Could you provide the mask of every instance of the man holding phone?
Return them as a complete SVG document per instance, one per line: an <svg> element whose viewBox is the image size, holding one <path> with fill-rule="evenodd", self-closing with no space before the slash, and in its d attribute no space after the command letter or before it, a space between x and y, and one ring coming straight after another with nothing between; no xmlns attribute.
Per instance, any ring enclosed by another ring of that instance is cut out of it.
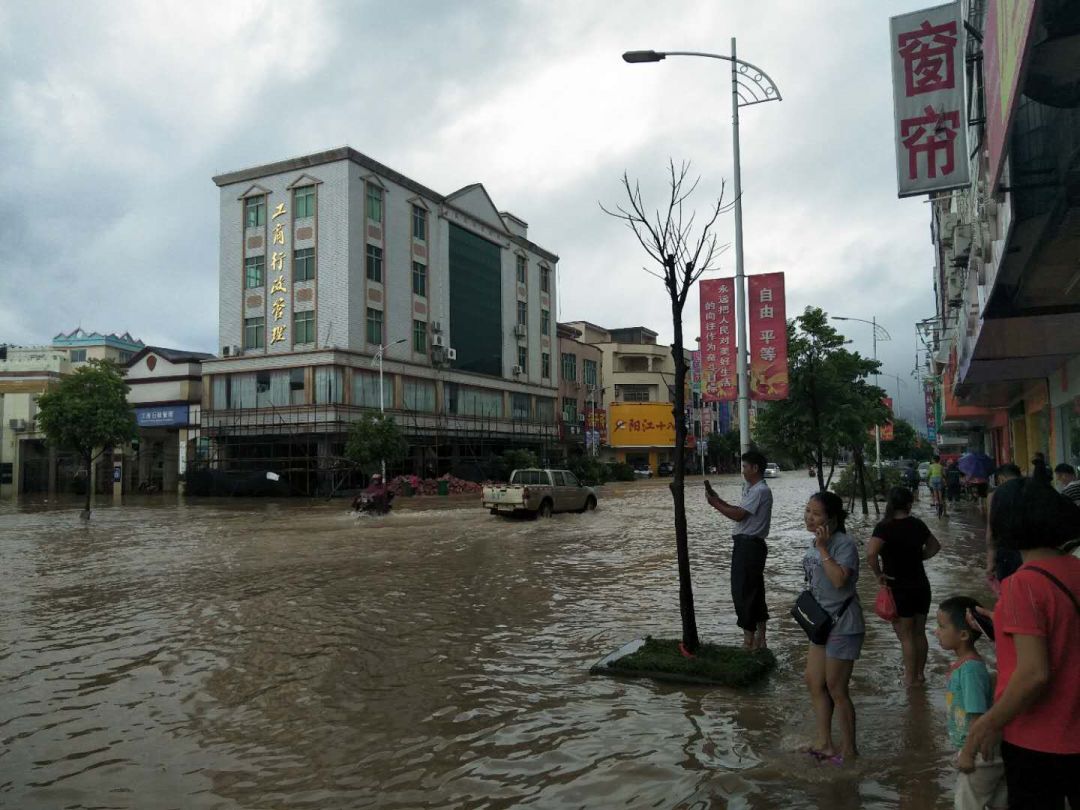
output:
<svg viewBox="0 0 1080 810"><path fill-rule="evenodd" d="M744 632L744 649L758 649L766 647L766 622L769 618L765 598L764 569L767 553L766 539L769 533L773 500L771 491L763 478L767 460L760 451L752 450L742 455L742 474L745 481L741 504L736 506L721 499L707 480L705 484L708 503L727 518L736 522L733 543L731 571L731 589L738 625Z"/></svg>

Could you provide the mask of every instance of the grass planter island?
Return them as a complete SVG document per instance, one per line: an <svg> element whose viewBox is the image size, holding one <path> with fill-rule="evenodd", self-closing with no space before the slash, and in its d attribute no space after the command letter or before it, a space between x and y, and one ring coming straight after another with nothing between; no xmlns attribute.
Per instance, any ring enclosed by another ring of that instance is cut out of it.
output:
<svg viewBox="0 0 1080 810"><path fill-rule="evenodd" d="M648 678L663 682L712 686L745 687L763 679L776 665L776 659L769 649L751 651L738 647L703 643L692 658L684 657L679 648L680 639L655 639L650 636L625 645L604 658L590 669L590 674L611 676Z"/></svg>

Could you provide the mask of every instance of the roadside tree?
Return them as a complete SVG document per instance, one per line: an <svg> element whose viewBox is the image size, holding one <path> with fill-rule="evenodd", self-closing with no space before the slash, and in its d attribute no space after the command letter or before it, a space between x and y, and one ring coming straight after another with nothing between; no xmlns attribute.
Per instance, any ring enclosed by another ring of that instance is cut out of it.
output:
<svg viewBox="0 0 1080 810"><path fill-rule="evenodd" d="M684 415L687 368L683 332L683 311L688 294L702 274L713 269L712 263L722 250L712 229L721 214L731 209L723 203L723 186L719 198L711 205L699 225L695 225L695 213L688 210L688 200L695 190L699 180L688 181L690 163L684 162L678 167L669 159L668 197L660 209L651 212L644 202L639 183L631 181L625 172L622 179L626 201L612 210L600 206L607 213L625 223L631 229L653 265L642 269L662 282L669 298L674 338L671 349L675 367L673 420L675 427L674 473L670 488L673 496L675 533L678 565L682 643L687 652L694 653L699 646L690 569L684 483L687 427Z"/></svg>
<svg viewBox="0 0 1080 810"><path fill-rule="evenodd" d="M404 458L406 451L406 443L399 427L390 415L365 413L350 425L345 451L345 456L367 474L377 471L383 463L396 464Z"/></svg>
<svg viewBox="0 0 1080 810"><path fill-rule="evenodd" d="M771 454L788 455L807 460L816 467L819 489L825 490L831 481L841 450L851 450L860 465L869 434L875 424L883 424L888 417L888 411L882 402L885 392L868 381L880 363L845 349L846 339L829 324L826 313L822 309L808 307L803 314L788 322L789 368L789 398L771 402L759 413L756 425L756 438ZM828 477L824 472L827 463L829 468Z"/></svg>
<svg viewBox="0 0 1080 810"><path fill-rule="evenodd" d="M48 443L58 448L73 451L79 456L87 475L86 499L83 517L89 519L93 492L92 481L93 463L104 453L116 445L121 445L135 439L137 426L134 412L127 400L128 385L123 381L123 371L113 362L92 360L63 379L56 388L41 395L37 401L39 423Z"/></svg>

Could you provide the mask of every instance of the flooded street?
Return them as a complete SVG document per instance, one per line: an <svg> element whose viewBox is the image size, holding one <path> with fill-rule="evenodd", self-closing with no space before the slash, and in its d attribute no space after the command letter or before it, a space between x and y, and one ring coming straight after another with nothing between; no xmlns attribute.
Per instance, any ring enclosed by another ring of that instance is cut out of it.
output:
<svg viewBox="0 0 1080 810"><path fill-rule="evenodd" d="M396 512L386 519L355 521L343 502L151 501L97 509L89 529L80 526L77 507L8 506L0 514L0 632L0 806L30 810L61 808L653 807L662 808L950 808L953 778L945 741L943 688L948 661L932 639L927 689L907 694L900 684L900 651L890 627L871 614L876 585L865 567L860 587L869 633L852 682L862 759L844 770L824 768L793 752L809 740L813 718L802 680L806 638L787 612L802 586L800 560L810 537L801 524L804 504L816 481L793 471L772 482L776 502L767 568L771 642L780 666L765 683L749 691L674 687L588 676L588 666L623 642L644 634L678 636L679 616L670 494L661 482L638 482L603 491L598 512L529 522L499 520L477 507ZM705 505L699 478L688 494L697 617L704 640L732 643L739 639L729 595L730 523ZM986 597L981 575L982 533L973 507L941 522L928 516L926 495L915 509L940 536L945 550L927 565L936 602L956 592ZM739 480L713 478L722 497L737 500ZM865 543L875 517L849 527Z"/></svg>

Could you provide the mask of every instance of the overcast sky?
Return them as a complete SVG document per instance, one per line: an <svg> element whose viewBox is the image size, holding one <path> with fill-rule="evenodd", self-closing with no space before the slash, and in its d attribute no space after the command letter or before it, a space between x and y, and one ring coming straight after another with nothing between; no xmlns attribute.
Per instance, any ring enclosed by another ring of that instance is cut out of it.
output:
<svg viewBox="0 0 1080 810"><path fill-rule="evenodd" d="M746 272L786 271L789 317L814 304L836 314L879 319L894 339L878 347L885 373L901 376L901 414L911 419L922 409L914 381L915 321L933 313L929 212L922 198L896 199L887 18L934 3L923 0L703 0L696 2L553 0L346 2L44 2L0 4L0 239L0 343L41 344L61 330L129 331L147 343L210 351L217 349L218 199L211 175L347 144L443 194L480 181L498 206L529 222L529 238L559 255L559 320L585 319L606 326L646 325L671 340L669 306L659 281L641 270L646 258L630 233L597 206L619 203L622 171L640 179L647 200L662 201L666 160L689 160L701 181L695 200L703 210L730 180L732 160L727 64L712 60L675 57L659 64L627 65L619 55L629 49L729 52L730 36L738 36L739 56L769 72L785 100L743 109L741 132ZM870 326L842 324L858 349L870 354ZM698 335L696 296L687 304L687 337ZM721 240L732 242L735 224L730 214L719 223ZM731 250L720 259L721 275L735 272ZM882 385L895 395L898 381L882 377Z"/></svg>

